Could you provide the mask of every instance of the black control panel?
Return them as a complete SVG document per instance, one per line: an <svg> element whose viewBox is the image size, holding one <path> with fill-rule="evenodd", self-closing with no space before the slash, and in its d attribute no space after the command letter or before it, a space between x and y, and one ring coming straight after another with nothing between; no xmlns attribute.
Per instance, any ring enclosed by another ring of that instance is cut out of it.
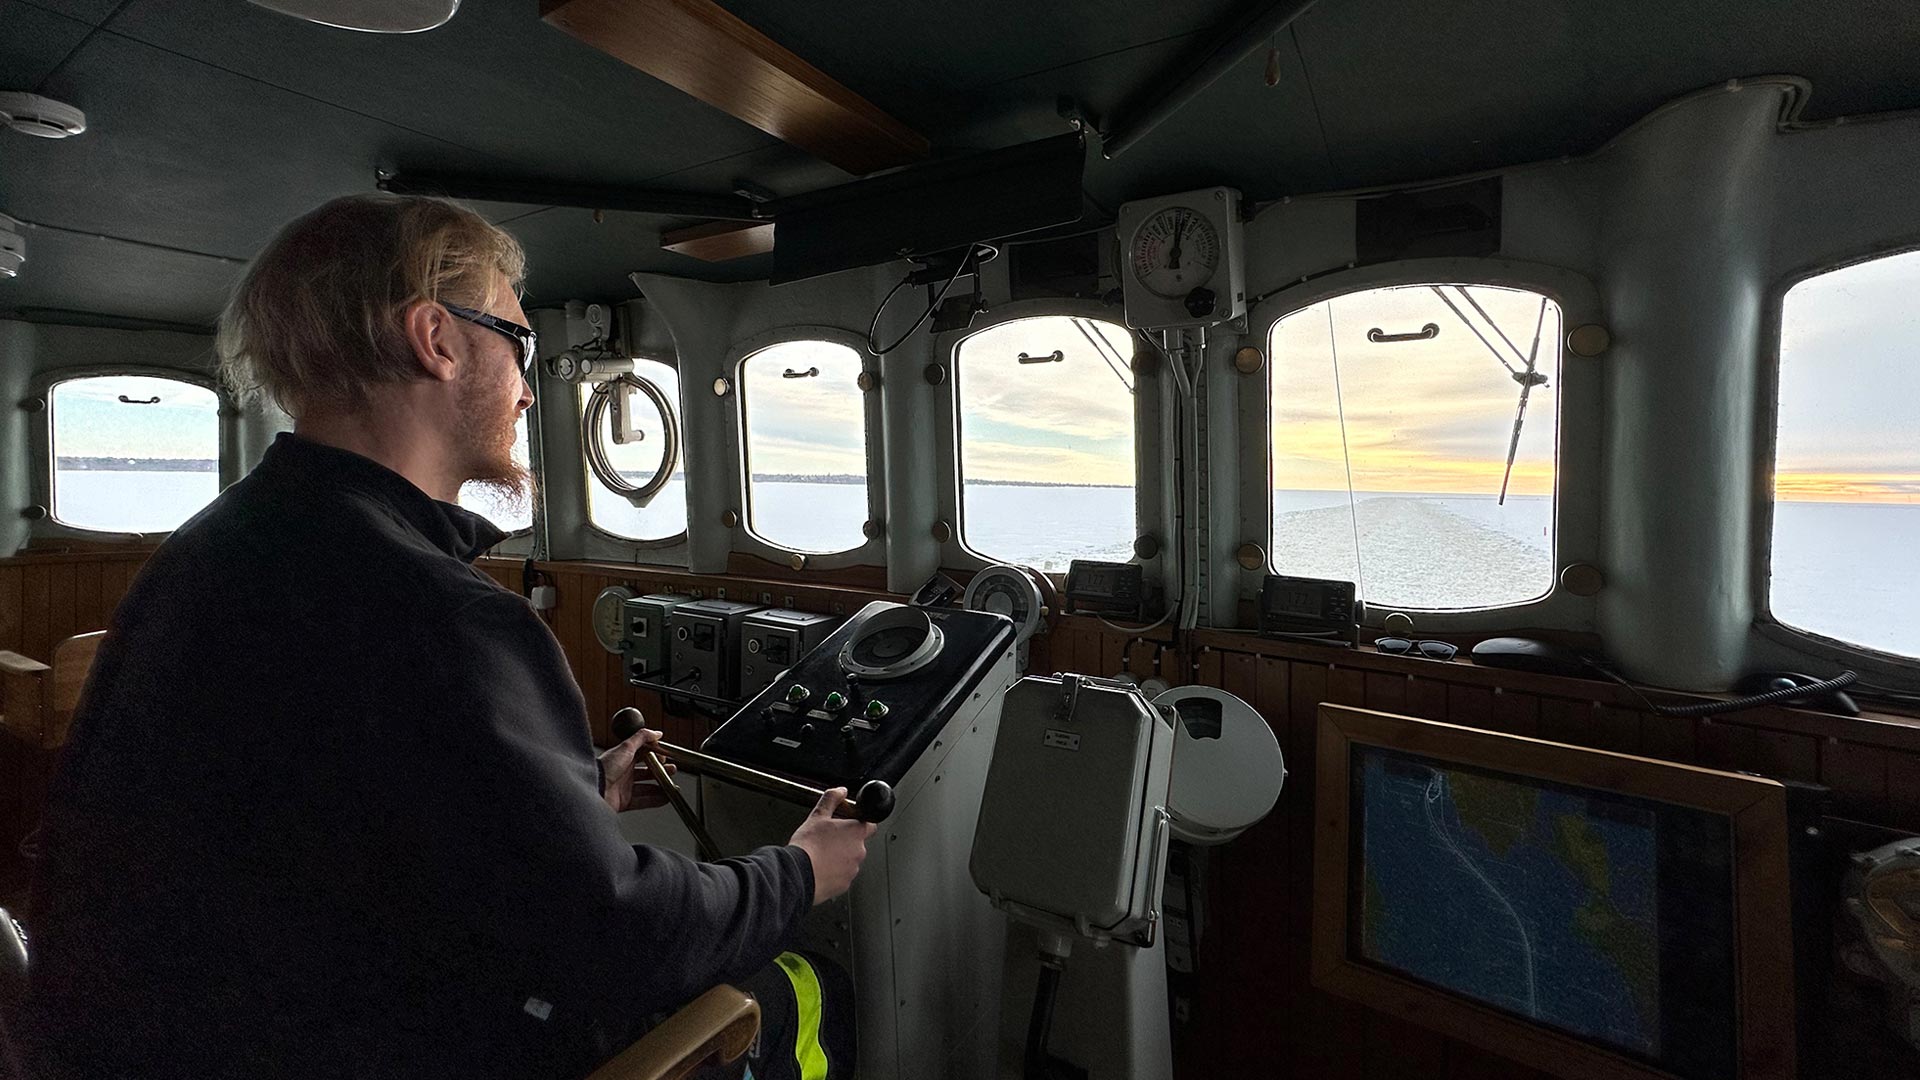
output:
<svg viewBox="0 0 1920 1080"><path fill-rule="evenodd" d="M897 785L943 727L965 704L993 664L1013 647L1015 633L1010 619L992 613L910 608L880 601L869 605L815 647L712 734L701 747L706 753L822 787L858 785L876 779Z"/></svg>
<svg viewBox="0 0 1920 1080"><path fill-rule="evenodd" d="M1070 611L1089 611L1139 617L1144 603L1143 567L1137 563L1113 563L1084 560L1071 560L1062 591Z"/></svg>
<svg viewBox="0 0 1920 1080"><path fill-rule="evenodd" d="M1259 627L1262 634L1348 646L1353 644L1355 637L1355 586L1353 582L1275 575L1267 575L1260 592Z"/></svg>

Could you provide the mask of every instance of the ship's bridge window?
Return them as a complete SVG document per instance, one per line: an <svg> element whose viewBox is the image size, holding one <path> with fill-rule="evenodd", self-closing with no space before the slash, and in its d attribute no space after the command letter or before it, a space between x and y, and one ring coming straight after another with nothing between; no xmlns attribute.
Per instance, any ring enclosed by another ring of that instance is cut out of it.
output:
<svg viewBox="0 0 1920 1080"><path fill-rule="evenodd" d="M69 379L53 385L49 396L52 472L52 518L76 529L153 534L172 530L206 506L219 492L220 421L218 395L205 386L167 377L139 375L112 375Z"/></svg>
<svg viewBox="0 0 1920 1080"><path fill-rule="evenodd" d="M851 550L865 543L863 528L868 516L866 433L864 394L857 382L863 366L860 355L849 345L819 340L789 340L760 349L742 360L739 376L749 529L767 544L793 552L830 553Z"/></svg>
<svg viewBox="0 0 1920 1080"><path fill-rule="evenodd" d="M1274 324L1270 338L1273 502L1272 565L1281 574L1354 581L1361 599L1377 609L1449 610L1510 606L1543 597L1552 587L1561 307L1536 292L1487 285L1443 283L1386 287L1340 295L1291 313Z"/></svg>
<svg viewBox="0 0 1920 1080"><path fill-rule="evenodd" d="M1920 542L1920 365L1915 358L1915 342L1920 339L1920 250L1857 263L1803 280L1788 290L1782 300L1773 496L1770 608L1774 618L1790 626L1847 643L1911 657L1920 657L1920 574L1913 571L1914 549Z"/></svg>
<svg viewBox="0 0 1920 1080"><path fill-rule="evenodd" d="M628 393L629 429L640 435L622 442L612 438L613 411L609 406L588 414L594 386L582 385L577 388L583 425L592 418L595 430L586 431L586 439L605 453L605 463L632 489L644 492L650 487L665 463L669 423L678 429L679 378L676 368L655 360L635 358L631 374L657 387L672 413L663 415L658 400L638 392ZM590 468L587 485L589 521L596 527L619 538L640 541L659 541L682 535L687 526L684 455L676 450L670 476L641 507L609 486Z"/></svg>
<svg viewBox="0 0 1920 1080"><path fill-rule="evenodd" d="M1137 528L1133 340L1124 326L1076 316L1043 316L1000 323L964 338L957 347L953 366L958 409L958 461L961 486L960 520L963 544L983 557L1063 573L1072 559L1131 560Z"/></svg>
<svg viewBox="0 0 1920 1080"><path fill-rule="evenodd" d="M530 529L532 524L532 484L522 491L514 491L498 482L470 481L463 485L458 495L458 505L486 518L503 531L517 533ZM516 421L515 440L510 453L514 465L524 471L530 468L528 417L524 411Z"/></svg>

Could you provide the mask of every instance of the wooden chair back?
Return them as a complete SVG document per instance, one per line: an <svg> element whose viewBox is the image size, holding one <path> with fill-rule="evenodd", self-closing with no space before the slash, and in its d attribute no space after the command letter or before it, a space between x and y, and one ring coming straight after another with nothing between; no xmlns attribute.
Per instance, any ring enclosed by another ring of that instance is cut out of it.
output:
<svg viewBox="0 0 1920 1080"><path fill-rule="evenodd" d="M757 1001L739 989L723 984L704 993L591 1074L588 1080L684 1080L708 1063L729 1064L746 1052L758 1031L761 1014Z"/></svg>
<svg viewBox="0 0 1920 1080"><path fill-rule="evenodd" d="M46 751L62 747L105 631L96 631L70 637L56 644L47 664L9 651L0 651L0 725L24 743Z"/></svg>

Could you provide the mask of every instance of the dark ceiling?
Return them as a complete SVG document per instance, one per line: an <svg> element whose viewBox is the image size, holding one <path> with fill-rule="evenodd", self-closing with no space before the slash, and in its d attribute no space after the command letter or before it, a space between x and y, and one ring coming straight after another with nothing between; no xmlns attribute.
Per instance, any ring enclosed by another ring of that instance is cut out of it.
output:
<svg viewBox="0 0 1920 1080"><path fill-rule="evenodd" d="M451 23L428 34L388 37L319 28L234 0L0 0L0 89L33 90L85 109L86 134L56 143L0 131L0 212L28 221L28 261L20 279L0 282L0 313L52 320L63 312L208 325L238 269L283 221L334 195L371 190L376 168L451 170L725 195L742 178L785 196L841 183L850 177L541 23L536 0L467 0ZM1807 119L1920 107L1920 11L1908 0L1485 0L1444 6L1422 0L1323 0L1276 39L1279 84L1266 86L1267 52L1259 49L1118 161L1089 160L1086 191L1100 205L1225 181L1253 198L1401 182L1588 151L1670 97L1735 76L1789 72L1814 83ZM937 155L1001 147L1065 131L1054 104L1065 94L1106 118L1168 75L1249 0L980 0L932 4L886 0L720 0L727 8L931 139ZM726 280L765 277L766 257L713 266L658 249L659 231L690 222L639 214L485 203L480 209L521 237L532 259L529 301L630 296L627 272L644 269Z"/></svg>

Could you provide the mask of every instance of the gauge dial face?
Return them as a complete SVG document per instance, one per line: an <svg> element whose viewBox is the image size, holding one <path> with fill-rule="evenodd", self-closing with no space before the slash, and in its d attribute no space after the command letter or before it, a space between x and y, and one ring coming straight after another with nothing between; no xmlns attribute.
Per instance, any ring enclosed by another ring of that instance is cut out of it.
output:
<svg viewBox="0 0 1920 1080"><path fill-rule="evenodd" d="M1180 298L1209 282L1217 269L1221 253L1219 237L1211 221L1191 208L1175 206L1163 209L1149 217L1134 233L1129 258L1135 278L1149 291L1164 298Z"/></svg>
<svg viewBox="0 0 1920 1080"><path fill-rule="evenodd" d="M964 605L970 610L1004 615L1014 623L1019 644L1027 641L1039 628L1042 599L1033 578L1024 570L1010 565L1002 564L988 567L976 574L967 591Z"/></svg>
<svg viewBox="0 0 1920 1080"><path fill-rule="evenodd" d="M623 607L625 601L636 596L632 590L623 586L610 586L600 592L594 602L592 609L592 621L595 634L604 648L613 653L621 652L626 632Z"/></svg>

